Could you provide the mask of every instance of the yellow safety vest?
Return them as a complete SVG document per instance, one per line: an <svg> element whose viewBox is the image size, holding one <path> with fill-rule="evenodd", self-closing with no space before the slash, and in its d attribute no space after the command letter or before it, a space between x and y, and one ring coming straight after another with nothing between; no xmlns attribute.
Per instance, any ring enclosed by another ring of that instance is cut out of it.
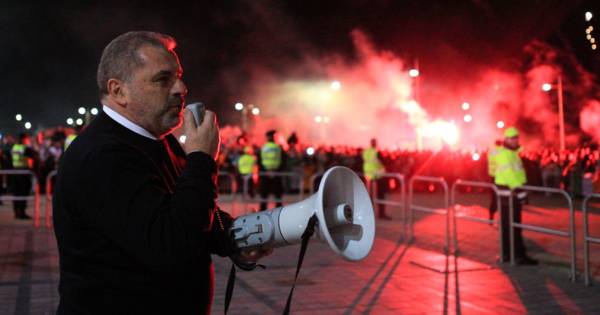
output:
<svg viewBox="0 0 600 315"><path fill-rule="evenodd" d="M502 147L498 146L496 146L488 151L488 175L492 177L496 176L495 175L497 165L496 164L496 157L499 151Z"/></svg>
<svg viewBox="0 0 600 315"><path fill-rule="evenodd" d="M65 152L66 150L70 144L74 141L77 136L76 134L70 134L65 140L64 148Z"/></svg>
<svg viewBox="0 0 600 315"><path fill-rule="evenodd" d="M244 154L239 158L238 163L238 170L241 175L246 175L251 174L254 166L256 162L256 157L253 155L248 154Z"/></svg>
<svg viewBox="0 0 600 315"><path fill-rule="evenodd" d="M365 177L369 180L378 179L385 170L384 166L378 158L378 153L376 149L371 146L363 151L362 155L363 159L363 170Z"/></svg>
<svg viewBox="0 0 600 315"><path fill-rule="evenodd" d="M28 168L28 163L26 155L25 157L26 146L22 144L14 144L11 151L12 157L12 163L14 168Z"/></svg>
<svg viewBox="0 0 600 315"><path fill-rule="evenodd" d="M268 171L272 171L277 169L280 167L282 158L281 157L281 149L278 145L273 142L267 142L261 149L261 161L264 168Z"/></svg>
<svg viewBox="0 0 600 315"><path fill-rule="evenodd" d="M527 181L526 175L522 161L518 154L518 151L509 149L502 147L498 152L496 156L495 184L504 186L508 186L511 190L524 185Z"/></svg>

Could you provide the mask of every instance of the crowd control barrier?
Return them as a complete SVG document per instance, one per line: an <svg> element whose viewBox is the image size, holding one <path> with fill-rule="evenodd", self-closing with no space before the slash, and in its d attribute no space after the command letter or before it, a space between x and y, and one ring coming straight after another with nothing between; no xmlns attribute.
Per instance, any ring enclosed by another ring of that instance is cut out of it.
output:
<svg viewBox="0 0 600 315"><path fill-rule="evenodd" d="M46 183L45 214L45 224L47 228L51 228L52 226L51 218L53 213L52 205L53 195L54 191L53 178L55 178L57 174L57 170L53 170L47 175L46 179Z"/></svg>
<svg viewBox="0 0 600 315"><path fill-rule="evenodd" d="M255 195L259 196L252 199L250 198L248 193L249 187L249 181L252 180L252 175L247 175L243 177L243 190L242 199L245 209L249 202L284 202L283 198L268 198L264 199L260 197L259 187L255 187ZM303 194L304 180L301 174L290 172L258 172L259 179L265 176L277 177L286 178L297 178L300 187L299 192L299 197L297 201L303 200Z"/></svg>
<svg viewBox="0 0 600 315"><path fill-rule="evenodd" d="M32 187L33 187L34 195L21 196L7 195L0 195L0 201L34 201L34 224L36 228L39 227L40 221L40 193L39 184L35 175L32 171L28 170L0 170L0 175L27 175L31 177ZM10 182L10 176L9 179Z"/></svg>
<svg viewBox="0 0 600 315"><path fill-rule="evenodd" d="M500 214L501 208L501 199L496 186L488 182L469 181L458 179L452 186L451 191L450 204L454 210L456 204L456 191L459 186L467 186L485 188L492 190L497 201L498 217L498 226L502 227L502 215ZM457 218L456 211L453 210L453 237L454 253L458 255L459 251L457 236L457 226L456 222ZM461 219L481 223L490 224L494 223L494 220L487 219L471 216L464 215L459 218ZM502 228L499 228L499 256L501 260L503 256Z"/></svg>
<svg viewBox="0 0 600 315"><path fill-rule="evenodd" d="M442 215L446 215L445 240L445 250L447 254L449 251L450 240L449 233L449 210L448 186L444 178L440 177L420 176L413 176L409 181L409 195L408 199L409 225L409 239L410 241L414 240L414 211L418 211ZM437 183L442 186L444 193L444 203L443 210L413 204L414 190L414 182L422 182Z"/></svg>
<svg viewBox="0 0 600 315"><path fill-rule="evenodd" d="M401 196L399 201L395 201L377 198L378 195L377 192L379 188L378 185L377 180L371 182L374 188L372 198L374 206L374 211L377 211L376 206L379 205L384 205L394 207L399 207L401 210L402 221L403 231L403 237L406 238L406 183L405 178L402 174L398 173L382 173L380 178L383 179L387 178L397 180L400 186Z"/></svg>
<svg viewBox="0 0 600 315"><path fill-rule="evenodd" d="M588 204L591 199L600 199L600 194L592 194L587 196L584 200L582 205L583 217L583 233L584 237L583 241L584 245L584 277L585 285L589 286L592 284L590 272L589 245L590 242L600 244L600 238L594 237L589 234L588 217Z"/></svg>
<svg viewBox="0 0 600 315"><path fill-rule="evenodd" d="M565 237L570 238L571 248L571 281L576 282L576 253L575 232L574 211L572 199L566 191L562 189L542 187L530 186L525 185L518 188L519 191L540 192L558 194L564 196L568 203L569 207L569 230L565 231L538 226L514 222L514 197L516 194L514 190L511 193L509 200L509 213L510 227L509 231L510 235L510 251L511 265L515 265L515 242L514 229L519 228L540 233Z"/></svg>
<svg viewBox="0 0 600 315"><path fill-rule="evenodd" d="M234 200L238 190L236 178L233 174L226 172L218 172L217 179L217 186L219 190L222 186L221 185L222 181L220 180L224 178L226 183L229 183L228 188L230 193L228 198L223 198L221 193L219 193L218 201L223 202L229 202Z"/></svg>

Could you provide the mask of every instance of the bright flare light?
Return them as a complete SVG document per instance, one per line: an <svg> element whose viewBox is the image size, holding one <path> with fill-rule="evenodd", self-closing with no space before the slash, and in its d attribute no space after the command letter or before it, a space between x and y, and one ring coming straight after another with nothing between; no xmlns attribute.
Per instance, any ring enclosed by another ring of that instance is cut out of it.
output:
<svg viewBox="0 0 600 315"><path fill-rule="evenodd" d="M252 109L252 114L255 115L255 116L260 114L260 109L256 107Z"/></svg>
<svg viewBox="0 0 600 315"><path fill-rule="evenodd" d="M550 91L552 89L552 85L548 83L544 83L542 86L542 90L546 92Z"/></svg>
<svg viewBox="0 0 600 315"><path fill-rule="evenodd" d="M80 118L79 117L76 121L76 124L80 126L83 125L83 120Z"/></svg>
<svg viewBox="0 0 600 315"><path fill-rule="evenodd" d="M323 120L324 119L320 116L316 116L315 119L314 119L316 123L321 123Z"/></svg>
<svg viewBox="0 0 600 315"><path fill-rule="evenodd" d="M502 121L498 121L496 125L497 127L497 128L501 129L505 127L505 123Z"/></svg>
<svg viewBox="0 0 600 315"><path fill-rule="evenodd" d="M586 21L590 21L593 17L593 14L591 12L587 11L585 14L585 19Z"/></svg>
<svg viewBox="0 0 600 315"><path fill-rule="evenodd" d="M333 81L331 84L331 88L334 90L339 90L341 87L341 83L338 81Z"/></svg>
<svg viewBox="0 0 600 315"><path fill-rule="evenodd" d="M477 153L473 153L472 158L475 162L476 161L480 160L480 155Z"/></svg>
<svg viewBox="0 0 600 315"><path fill-rule="evenodd" d="M186 135L181 135L179 138L180 143L183 143L181 144L185 143L186 139Z"/></svg>
<svg viewBox="0 0 600 315"><path fill-rule="evenodd" d="M307 155L311 156L313 155L315 151L314 148L310 147L306 150Z"/></svg>
<svg viewBox="0 0 600 315"><path fill-rule="evenodd" d="M66 121L68 125L72 125L74 122L73 118L68 118Z"/></svg>
<svg viewBox="0 0 600 315"><path fill-rule="evenodd" d="M467 123L472 121L472 116L468 114L463 117L463 118L466 123L467 121Z"/></svg>
<svg viewBox="0 0 600 315"><path fill-rule="evenodd" d="M80 107L78 110L78 113L82 115L86 113L86 109L84 107Z"/></svg>
<svg viewBox="0 0 600 315"><path fill-rule="evenodd" d="M236 110L239 111L243 110L244 106L242 103L239 102L234 105Z"/></svg>
<svg viewBox="0 0 600 315"><path fill-rule="evenodd" d="M27 129L31 129L32 125L30 122L26 122L25 124L25 128Z"/></svg>
<svg viewBox="0 0 600 315"><path fill-rule="evenodd" d="M469 110L470 108L470 104L467 102L463 102L461 107L462 107L463 110Z"/></svg>
<svg viewBox="0 0 600 315"><path fill-rule="evenodd" d="M15 117L15 118L17 121L21 121L22 119L22 115L21 114L17 114Z"/></svg>
<svg viewBox="0 0 600 315"><path fill-rule="evenodd" d="M92 115L97 115L99 113L98 109L94 107L95 108L92 108L90 112L91 112Z"/></svg>
<svg viewBox="0 0 600 315"><path fill-rule="evenodd" d="M410 77L414 77L412 78L418 77L420 73L418 69L410 69L408 73Z"/></svg>

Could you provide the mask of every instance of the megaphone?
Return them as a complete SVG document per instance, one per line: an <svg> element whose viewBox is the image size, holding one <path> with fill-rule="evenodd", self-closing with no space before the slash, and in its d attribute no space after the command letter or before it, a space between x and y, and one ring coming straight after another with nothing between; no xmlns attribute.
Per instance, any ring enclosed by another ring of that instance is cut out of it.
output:
<svg viewBox="0 0 600 315"><path fill-rule="evenodd" d="M336 166L330 169L324 174L319 186L318 192L308 198L296 203L261 212L249 214L236 219L231 228L234 240L240 249L255 248L276 248L300 243L308 222L314 214L318 220L318 238L327 243L333 251L348 260L355 261L365 258L369 253L374 242L375 228L373 206L368 193L363 183L353 171L345 167Z"/></svg>

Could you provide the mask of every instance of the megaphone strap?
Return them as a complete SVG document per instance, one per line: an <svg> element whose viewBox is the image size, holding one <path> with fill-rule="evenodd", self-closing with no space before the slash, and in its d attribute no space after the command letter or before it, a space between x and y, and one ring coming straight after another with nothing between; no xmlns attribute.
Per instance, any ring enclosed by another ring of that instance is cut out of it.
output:
<svg viewBox="0 0 600 315"><path fill-rule="evenodd" d="M302 266L303 261L306 251L308 243L310 238L314 233L314 229L318 220L316 214L313 214L309 220L306 228L302 235L302 240L300 252L298 260L296 272L294 282L290 291L283 314L288 315L290 311L290 307L293 294L300 270Z"/></svg>

